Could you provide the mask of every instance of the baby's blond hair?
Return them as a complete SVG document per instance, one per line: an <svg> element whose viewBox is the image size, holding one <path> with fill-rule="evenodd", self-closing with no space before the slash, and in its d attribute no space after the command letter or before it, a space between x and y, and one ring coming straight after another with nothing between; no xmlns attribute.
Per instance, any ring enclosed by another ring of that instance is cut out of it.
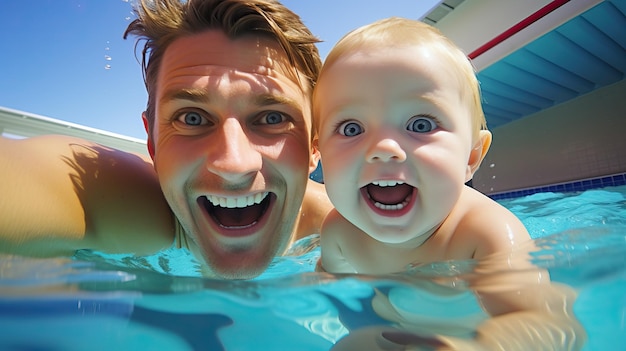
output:
<svg viewBox="0 0 626 351"><path fill-rule="evenodd" d="M479 85L473 65L467 56L458 46L445 36L436 28L420 21L396 17L383 19L357 29L344 36L331 50L326 59L319 76L321 80L326 71L342 56L347 53L373 47L380 50L390 47L397 46L429 45L451 63L450 68L456 71L461 87L467 88L463 93L464 101L468 102L472 118L472 125L473 139L477 140L480 130L487 128L484 114L482 109ZM313 117L316 124L319 120L315 106L316 97L314 93L314 112Z"/></svg>

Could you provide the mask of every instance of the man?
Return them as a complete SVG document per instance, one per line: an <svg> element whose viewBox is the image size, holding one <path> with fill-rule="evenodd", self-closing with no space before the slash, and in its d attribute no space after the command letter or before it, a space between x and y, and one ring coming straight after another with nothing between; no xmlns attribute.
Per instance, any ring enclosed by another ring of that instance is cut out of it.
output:
<svg viewBox="0 0 626 351"><path fill-rule="evenodd" d="M136 8L138 18L129 25L125 36L132 34L144 39L143 68L149 100L143 119L148 136L148 149L153 161L74 138L57 136L46 136L23 140L0 139L0 251L40 256L67 255L84 248L113 252L152 253L175 244L191 250L198 258L205 261L211 274L226 278L250 278L258 275L296 239L319 231L320 222L331 207L321 185L308 180L308 174L316 168L319 157L311 142L314 135L311 122L310 98L321 64L315 44L317 40L294 13L272 0L238 1L152 1L144 0Z"/></svg>

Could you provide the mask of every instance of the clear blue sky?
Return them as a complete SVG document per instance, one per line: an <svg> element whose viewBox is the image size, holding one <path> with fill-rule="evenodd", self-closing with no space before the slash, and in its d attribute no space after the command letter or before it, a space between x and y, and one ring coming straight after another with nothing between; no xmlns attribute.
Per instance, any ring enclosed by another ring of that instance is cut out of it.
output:
<svg viewBox="0 0 626 351"><path fill-rule="evenodd" d="M134 17L131 12L131 0L41 0L25 1L3 1L0 13L0 106L28 112L142 139L145 135L140 117L147 100L140 69L134 53L134 40L123 40L122 36L126 27ZM318 46L323 58L336 41L347 32L362 25L384 17L397 16L419 19L441 1L438 0L283 0L284 4L300 15L315 35L325 41Z"/></svg>

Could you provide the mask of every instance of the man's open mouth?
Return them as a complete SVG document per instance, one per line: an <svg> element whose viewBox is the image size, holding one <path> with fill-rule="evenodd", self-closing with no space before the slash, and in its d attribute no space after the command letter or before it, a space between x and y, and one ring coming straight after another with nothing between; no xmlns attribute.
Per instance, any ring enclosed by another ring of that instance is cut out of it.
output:
<svg viewBox="0 0 626 351"><path fill-rule="evenodd" d="M236 197L221 197L212 195L202 196L198 199L199 203L205 208L208 213L220 227L233 230L249 228L259 222L265 213L269 206L272 194L267 192L263 192L252 195Z"/></svg>
<svg viewBox="0 0 626 351"><path fill-rule="evenodd" d="M370 205L382 211L402 211L411 201L416 188L401 181L391 180L393 181L375 181L361 188L361 191L364 197L370 201Z"/></svg>

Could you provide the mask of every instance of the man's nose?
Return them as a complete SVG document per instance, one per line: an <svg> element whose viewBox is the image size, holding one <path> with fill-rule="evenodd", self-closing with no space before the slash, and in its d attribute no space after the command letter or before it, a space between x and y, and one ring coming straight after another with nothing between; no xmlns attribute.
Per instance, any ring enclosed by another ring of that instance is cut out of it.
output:
<svg viewBox="0 0 626 351"><path fill-rule="evenodd" d="M226 180L233 181L237 181L248 176L251 176L262 168L262 156L251 142L247 133L240 121L235 118L229 118L224 121L216 132L214 142L211 146L212 151L207 159L207 169L211 172L218 175Z"/></svg>
<svg viewBox="0 0 626 351"><path fill-rule="evenodd" d="M374 140L371 144L366 154L366 158L367 162L371 163L378 162L404 162L407 156L405 152L398 142L394 139L390 138L381 138L383 139Z"/></svg>

